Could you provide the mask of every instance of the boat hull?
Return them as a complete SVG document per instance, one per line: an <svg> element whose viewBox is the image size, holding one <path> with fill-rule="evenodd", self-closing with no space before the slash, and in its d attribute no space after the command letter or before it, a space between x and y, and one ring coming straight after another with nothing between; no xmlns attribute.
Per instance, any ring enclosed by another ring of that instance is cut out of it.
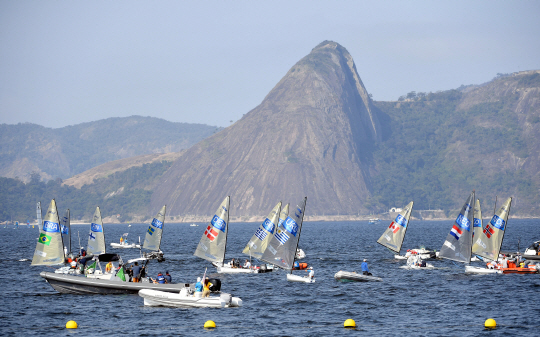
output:
<svg viewBox="0 0 540 337"><path fill-rule="evenodd" d="M133 294L137 293L142 289L148 289L159 290L167 292L174 292L178 293L181 289L186 288L186 284L164 284L142 283L125 282L120 280L106 280L95 278L89 278L82 276L74 276L70 275L41 272L40 274L57 292L65 294L77 294L81 295L86 294Z"/></svg>
<svg viewBox="0 0 540 337"><path fill-rule="evenodd" d="M532 268L523 268L517 267L515 268L502 268L502 273L505 274L534 274L538 273L538 269L537 271L536 267Z"/></svg>
<svg viewBox="0 0 540 337"><path fill-rule="evenodd" d="M466 273L483 274L502 274L502 272L500 270L496 269L490 269L483 267L465 266L465 271Z"/></svg>
<svg viewBox="0 0 540 337"><path fill-rule="evenodd" d="M179 293L172 293L148 289L143 289L139 291L139 295L144 299L144 305L149 306L185 307L199 307L212 308L237 307L242 305L242 300L239 298L233 297L229 294L222 293L218 298L214 296L210 297L202 298L199 292L196 296L191 294L186 291L182 291Z"/></svg>
<svg viewBox="0 0 540 337"><path fill-rule="evenodd" d="M382 281L382 279L378 277L360 274L355 272L352 272L340 271L335 274L335 279L344 282L357 282L378 281Z"/></svg>
<svg viewBox="0 0 540 337"><path fill-rule="evenodd" d="M315 278L311 279L309 276L305 277L304 277L297 275L291 274L287 274L287 281L292 282L312 283L315 283Z"/></svg>
<svg viewBox="0 0 540 337"><path fill-rule="evenodd" d="M112 248L122 249L133 248L140 248L141 246L137 244L134 243L130 244L126 244L112 243L110 244Z"/></svg>

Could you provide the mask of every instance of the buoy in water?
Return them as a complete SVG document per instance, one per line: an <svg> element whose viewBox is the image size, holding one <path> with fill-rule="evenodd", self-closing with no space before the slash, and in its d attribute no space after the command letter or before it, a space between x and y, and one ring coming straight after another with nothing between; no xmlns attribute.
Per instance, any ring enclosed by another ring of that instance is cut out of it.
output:
<svg viewBox="0 0 540 337"><path fill-rule="evenodd" d="M344 323L344 328L356 328L356 324L354 320L352 319L347 319Z"/></svg>
<svg viewBox="0 0 540 337"><path fill-rule="evenodd" d="M75 321L71 320L66 323L66 328L69 329L77 329L78 327L77 323Z"/></svg>
<svg viewBox="0 0 540 337"><path fill-rule="evenodd" d="M485 328L492 329L496 328L496 321L493 319L490 318L485 321Z"/></svg>
<svg viewBox="0 0 540 337"><path fill-rule="evenodd" d="M204 327L205 328L215 328L216 326L215 322L211 320L209 320L205 322Z"/></svg>

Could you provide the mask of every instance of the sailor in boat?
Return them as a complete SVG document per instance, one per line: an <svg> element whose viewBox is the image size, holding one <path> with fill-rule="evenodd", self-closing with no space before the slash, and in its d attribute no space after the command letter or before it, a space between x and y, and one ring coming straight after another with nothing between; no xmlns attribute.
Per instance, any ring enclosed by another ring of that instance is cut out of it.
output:
<svg viewBox="0 0 540 337"><path fill-rule="evenodd" d="M154 283L155 284L163 284L167 283L166 279L165 278L161 272L160 271L157 275L156 279L151 279L150 277L150 281Z"/></svg>
<svg viewBox="0 0 540 337"><path fill-rule="evenodd" d="M362 268L363 275L372 276L372 275L369 271L367 260L368 259L364 259L362 264L361 265L361 270Z"/></svg>
<svg viewBox="0 0 540 337"><path fill-rule="evenodd" d="M171 284L172 282L172 278L168 271L166 271L165 276L164 276L167 283Z"/></svg>
<svg viewBox="0 0 540 337"><path fill-rule="evenodd" d="M313 280L314 276L314 271L313 267L309 267L306 271L310 270L309 271L309 274L308 275L311 280Z"/></svg>
<svg viewBox="0 0 540 337"><path fill-rule="evenodd" d="M120 238L120 244L122 245L124 241L124 239L122 235Z"/></svg>
<svg viewBox="0 0 540 337"><path fill-rule="evenodd" d="M134 266L131 267L131 272L133 276L132 281L133 282L139 282L141 275L142 269L139 265L138 267L138 262L136 262L135 261Z"/></svg>
<svg viewBox="0 0 540 337"><path fill-rule="evenodd" d="M249 260L246 259L245 261L245 265L244 263L243 268L248 269L252 268L251 267L251 262L250 264Z"/></svg>

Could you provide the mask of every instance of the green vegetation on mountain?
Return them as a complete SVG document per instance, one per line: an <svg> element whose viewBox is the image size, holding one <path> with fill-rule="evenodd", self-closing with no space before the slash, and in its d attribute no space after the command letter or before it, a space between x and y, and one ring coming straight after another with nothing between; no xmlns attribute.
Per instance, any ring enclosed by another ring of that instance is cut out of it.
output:
<svg viewBox="0 0 540 337"><path fill-rule="evenodd" d="M172 163L164 161L130 168L124 171L115 173L105 178L96 179L93 184L85 185L80 189L71 186L63 185L61 179L51 180L47 182L41 181L38 174L32 174L30 181L25 183L17 179L9 178L0 178L0 221L12 220L27 221L33 222L36 216L35 211L37 201L41 201L43 209L47 207L51 199L56 199L59 211L62 215L65 209L70 208L72 220L90 219L95 210L96 206L100 206L103 217L118 215L121 221L128 221L135 215L143 215L148 212L152 190L160 176L170 167Z"/></svg>

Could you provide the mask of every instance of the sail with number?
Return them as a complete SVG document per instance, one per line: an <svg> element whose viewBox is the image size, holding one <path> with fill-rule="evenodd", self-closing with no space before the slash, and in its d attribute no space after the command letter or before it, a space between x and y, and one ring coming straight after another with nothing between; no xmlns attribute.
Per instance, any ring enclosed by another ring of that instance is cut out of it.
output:
<svg viewBox="0 0 540 337"><path fill-rule="evenodd" d="M474 242L475 238L479 238L483 230L482 217L480 204L480 200L476 198L476 202L474 212L473 234L473 240ZM475 254L474 250L473 250L472 254Z"/></svg>
<svg viewBox="0 0 540 337"><path fill-rule="evenodd" d="M67 209L64 216L61 220L61 228L62 238L65 249L65 250L68 254L71 253L71 238L70 217L70 211L71 210Z"/></svg>
<svg viewBox="0 0 540 337"><path fill-rule="evenodd" d="M244 249L242 253L260 259L266 249L268 244L276 231L280 213L281 207L281 200L272 210L268 216L259 227L248 243Z"/></svg>
<svg viewBox="0 0 540 337"><path fill-rule="evenodd" d="M211 262L223 263L225 255L229 217L230 196L227 196L220 205L205 231L195 251L194 255Z"/></svg>
<svg viewBox="0 0 540 337"><path fill-rule="evenodd" d="M474 221L475 192L473 191L467 199L458 216L439 253L439 257L459 262L469 263L471 258L472 234L472 225Z"/></svg>
<svg viewBox="0 0 540 337"><path fill-rule="evenodd" d="M37 202L36 211L37 224L39 229L43 228L42 227L42 214L41 203L39 202Z"/></svg>
<svg viewBox="0 0 540 337"><path fill-rule="evenodd" d="M378 240L377 243L378 243L399 254L402 246L410 216L412 211L413 205L412 200L398 215L396 218L389 226Z"/></svg>
<svg viewBox="0 0 540 337"><path fill-rule="evenodd" d="M88 241L87 253L95 255L103 254L106 252L105 247L105 242L103 225L101 213L99 207L97 207L93 217L89 234Z"/></svg>
<svg viewBox="0 0 540 337"><path fill-rule="evenodd" d="M161 242L166 211L166 204L160 210L152 221L148 228L144 241L142 248L154 251L159 251Z"/></svg>
<svg viewBox="0 0 540 337"><path fill-rule="evenodd" d="M302 226L307 197L305 197L296 207L293 212L286 218L282 224L283 227L278 228L275 234L271 240L261 258L265 262L273 264L281 268L289 270L292 269L299 240Z"/></svg>
<svg viewBox="0 0 540 337"><path fill-rule="evenodd" d="M59 220L57 208L55 200L53 199L50 204L44 219L43 225L40 229L40 234L33 257L31 265L56 265L63 264L65 259Z"/></svg>
<svg viewBox="0 0 540 337"><path fill-rule="evenodd" d="M490 260L497 260L502 243L503 238L507 223L511 205L512 198L510 196L494 215L490 222L485 227L481 233L475 235L472 251L475 254Z"/></svg>

